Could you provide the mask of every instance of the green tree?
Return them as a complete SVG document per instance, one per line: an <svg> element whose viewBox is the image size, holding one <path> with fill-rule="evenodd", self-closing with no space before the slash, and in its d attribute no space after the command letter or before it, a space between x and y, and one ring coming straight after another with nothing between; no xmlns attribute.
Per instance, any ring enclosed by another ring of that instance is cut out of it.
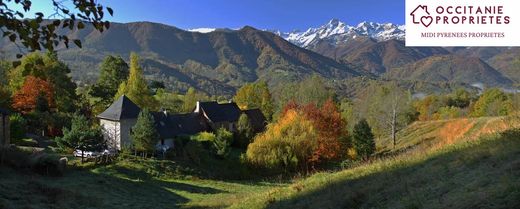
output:
<svg viewBox="0 0 520 209"><path fill-rule="evenodd" d="M358 156L362 157L365 160L369 158L375 151L376 147L375 145L374 136L370 127L368 123L365 119L361 119L354 127L353 131L352 140L353 147L355 150Z"/></svg>
<svg viewBox="0 0 520 209"><path fill-rule="evenodd" d="M135 151L138 152L142 152L144 157L147 157L148 152L155 150L155 145L159 139L159 135L157 131L155 126L155 122L153 117L147 109L143 109L140 113L137 120L136 124L133 126L131 134L132 143Z"/></svg>
<svg viewBox="0 0 520 209"><path fill-rule="evenodd" d="M183 99L182 112L192 112L196 105L197 100L198 101L202 101L210 99L204 94L194 89L196 88L190 87L186 93Z"/></svg>
<svg viewBox="0 0 520 209"><path fill-rule="evenodd" d="M120 84L118 91L115 97L116 99L123 95L125 95L142 108L145 108L154 110L158 109L158 103L153 97L144 77L142 69L139 64L139 56L135 53L131 53L130 58L130 73L127 81Z"/></svg>
<svg viewBox="0 0 520 209"><path fill-rule="evenodd" d="M238 146L242 147L243 148L247 148L247 147L251 141L254 136L254 132L250 120L246 114L242 113L237 123L237 127L238 135L237 142Z"/></svg>
<svg viewBox="0 0 520 209"><path fill-rule="evenodd" d="M213 141L213 146L216 156L220 157L221 158L226 158L229 154L231 150L231 145L233 141L233 134L225 129L226 128L219 128L216 133L215 136L216 136L214 140Z"/></svg>
<svg viewBox="0 0 520 209"><path fill-rule="evenodd" d="M44 13L36 11L33 13L36 18L28 18L24 16L33 9L31 0L5 0L0 2L0 30L4 37L8 37L9 41L22 45L30 51L40 50L45 49L52 52L59 44L64 43L67 48L69 47L69 38L62 30L80 30L85 28L85 23L89 23L97 30L101 32L109 28L109 22L104 20L106 11L112 16L113 10L100 4L96 1L82 0L78 0L70 1L73 7L63 5L68 1L54 0L46 3L52 9L53 13L46 17ZM81 48L81 40L74 39L74 44ZM62 18L56 19L55 15ZM44 21L49 19L54 19L51 21Z"/></svg>
<svg viewBox="0 0 520 209"><path fill-rule="evenodd" d="M474 117L493 116L504 116L510 114L513 110L513 102L509 96L499 89L495 88L492 88L485 91L484 92L475 103L471 111L470 115Z"/></svg>
<svg viewBox="0 0 520 209"><path fill-rule="evenodd" d="M76 89L76 84L74 83L69 75L71 71L66 64L58 60L56 53L49 53L42 54L35 52L27 55L22 59L20 65L10 71L9 76L9 86L12 93L14 93L20 89L23 85L27 76L33 76L49 82L54 90L53 95L55 95L54 101L58 112L66 112L71 113L76 110L75 103L77 96L75 91Z"/></svg>
<svg viewBox="0 0 520 209"><path fill-rule="evenodd" d="M160 107L172 112L176 113L183 112L183 108L184 102L181 97L177 94L169 92L166 92L166 90L161 88L157 90L156 95L154 96L159 103Z"/></svg>
<svg viewBox="0 0 520 209"><path fill-rule="evenodd" d="M111 103L114 96L116 94L121 83L127 80L129 75L129 68L127 63L120 56L116 56L108 55L103 61L100 65L100 75L98 80L96 84L89 90L89 94L94 97L98 97L101 98L101 103L104 105L108 105Z"/></svg>
<svg viewBox="0 0 520 209"><path fill-rule="evenodd" d="M321 107L329 98L336 98L334 91L331 89L319 75L313 75L300 82L296 83L288 83L278 86L276 90L276 98L278 110L280 110L288 103L292 101L298 104L309 104L313 103Z"/></svg>
<svg viewBox="0 0 520 209"><path fill-rule="evenodd" d="M24 138L27 131L27 122L25 118L20 114L18 113L16 113L9 116L10 124L10 134L12 141L15 141L20 140Z"/></svg>
<svg viewBox="0 0 520 209"><path fill-rule="evenodd" d="M415 119L416 115L415 110L412 105L411 94L398 86L396 83L389 83L382 86L371 86L367 91L366 96L358 106L365 114L362 118L366 117L374 129L377 136L381 136L390 135L394 145L395 146L397 142L397 132Z"/></svg>
<svg viewBox="0 0 520 209"><path fill-rule="evenodd" d="M65 127L63 130L63 137L57 138L56 140L59 147L63 149L78 149L83 152L88 151L100 151L106 147L105 141L102 134L101 128L97 127L92 127L87 118L82 115L75 114L72 120L70 129ZM82 153L82 163L83 161L84 153Z"/></svg>

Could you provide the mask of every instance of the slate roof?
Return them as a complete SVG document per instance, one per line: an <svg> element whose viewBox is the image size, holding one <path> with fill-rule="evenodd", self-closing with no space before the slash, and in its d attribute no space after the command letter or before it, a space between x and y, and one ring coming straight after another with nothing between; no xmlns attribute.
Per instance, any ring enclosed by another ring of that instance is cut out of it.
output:
<svg viewBox="0 0 520 209"><path fill-rule="evenodd" d="M124 94L107 109L102 113L97 116L97 117L101 119L105 119L115 121L119 121L125 119L136 119L138 116L141 110L138 106L127 97Z"/></svg>
<svg viewBox="0 0 520 209"><path fill-rule="evenodd" d="M203 117L198 113L177 114L171 115L166 114L162 112L156 112L158 113L153 113L156 124L157 131L158 131L160 136L164 139L173 138L177 136L190 135L194 135L200 132L204 131L208 131L208 126Z"/></svg>
<svg viewBox="0 0 520 209"><path fill-rule="evenodd" d="M248 110L245 110L243 111L248 117L254 131L258 133L258 132L262 132L264 130L267 123L267 121L260 109L252 109Z"/></svg>
<svg viewBox="0 0 520 209"><path fill-rule="evenodd" d="M241 114L241 110L240 109L237 105L236 103L230 103L220 104L216 102L200 102L199 104L201 109L213 123L226 121L233 122L239 121L238 120Z"/></svg>

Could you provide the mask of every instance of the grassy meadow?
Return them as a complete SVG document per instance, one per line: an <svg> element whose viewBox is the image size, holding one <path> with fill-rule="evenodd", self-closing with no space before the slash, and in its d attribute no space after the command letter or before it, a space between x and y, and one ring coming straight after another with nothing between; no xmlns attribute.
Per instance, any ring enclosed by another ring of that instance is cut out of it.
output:
<svg viewBox="0 0 520 209"><path fill-rule="evenodd" d="M487 136L476 140L457 143L453 145L428 151L419 150L394 157L375 161L350 169L334 173L319 173L286 186L274 189L264 193L249 197L245 202L233 205L232 208L469 208L520 208L520 151L520 131L516 130L500 134Z"/></svg>

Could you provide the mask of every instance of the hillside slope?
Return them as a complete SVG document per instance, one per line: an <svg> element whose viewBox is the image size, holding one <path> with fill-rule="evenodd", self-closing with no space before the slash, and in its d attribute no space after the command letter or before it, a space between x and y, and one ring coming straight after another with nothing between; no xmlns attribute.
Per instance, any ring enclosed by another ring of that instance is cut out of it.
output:
<svg viewBox="0 0 520 209"><path fill-rule="evenodd" d="M346 51L341 48L351 48L350 44L345 46L338 46L337 51L341 53L336 55L348 62L361 67L365 70L379 75L384 73L390 69L403 66L410 63L413 63L424 58L436 55L445 55L450 53L442 48L428 47L406 47L404 41L395 40L391 40L379 42L375 42L372 40L367 40L361 45L364 46L352 51ZM355 42L350 43L355 45Z"/></svg>
<svg viewBox="0 0 520 209"><path fill-rule="evenodd" d="M483 134L505 129L509 124L509 119L497 118L483 118L473 120L461 119L449 121L436 121L429 125L425 123L412 125L408 131L403 131L401 137L406 141L406 137L415 138L423 132L431 135L422 138L420 143L429 143L428 140L435 141L443 145L406 152L393 157L380 159L357 167L334 173L319 173L285 187L273 189L267 192L252 196L242 203L233 205L233 208L469 208L520 208L520 179L516 177L520 174L520 130L510 131L491 136L482 137ZM447 133L462 133L456 137L442 137ZM446 146L445 140L453 142L453 144ZM461 123L461 128L457 128L456 123ZM475 125L463 125L469 122ZM478 135L480 139L472 139ZM399 147L406 147L403 143Z"/></svg>
<svg viewBox="0 0 520 209"><path fill-rule="evenodd" d="M310 75L315 74L328 78L344 79L364 74L351 69L346 65L314 52L299 47L274 34L256 29L248 26L236 31L225 31L219 30L208 33L191 32L162 24L146 22L125 23L113 23L108 31L100 33L88 27L80 31L67 32L71 38L82 40L83 48L59 49L60 58L71 66L73 78L85 81L88 76L91 83L96 77L98 65L106 55L114 54L122 55L126 60L130 52L134 51L140 54L145 72L151 79L164 81L167 86L183 91L192 86L212 94L230 94L238 87L247 82L253 82L259 79L264 79L273 84L289 80L298 80ZM0 49L9 52L14 53L12 45L6 42L0 42Z"/></svg>
<svg viewBox="0 0 520 209"><path fill-rule="evenodd" d="M480 83L490 86L510 86L513 82L496 70L480 59L475 57L464 57L456 55L444 55L440 56L432 56L410 64L398 68L394 68L388 71L385 75L386 78L395 79L428 81L433 82L461 82L469 84Z"/></svg>

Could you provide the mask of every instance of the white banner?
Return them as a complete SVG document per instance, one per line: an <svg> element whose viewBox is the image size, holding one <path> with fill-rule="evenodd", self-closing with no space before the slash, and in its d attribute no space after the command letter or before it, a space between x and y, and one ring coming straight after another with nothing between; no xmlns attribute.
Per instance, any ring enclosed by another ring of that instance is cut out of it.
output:
<svg viewBox="0 0 520 209"><path fill-rule="evenodd" d="M503 46L507 47L512 46L520 46L520 0L406 0L406 46Z"/></svg>

